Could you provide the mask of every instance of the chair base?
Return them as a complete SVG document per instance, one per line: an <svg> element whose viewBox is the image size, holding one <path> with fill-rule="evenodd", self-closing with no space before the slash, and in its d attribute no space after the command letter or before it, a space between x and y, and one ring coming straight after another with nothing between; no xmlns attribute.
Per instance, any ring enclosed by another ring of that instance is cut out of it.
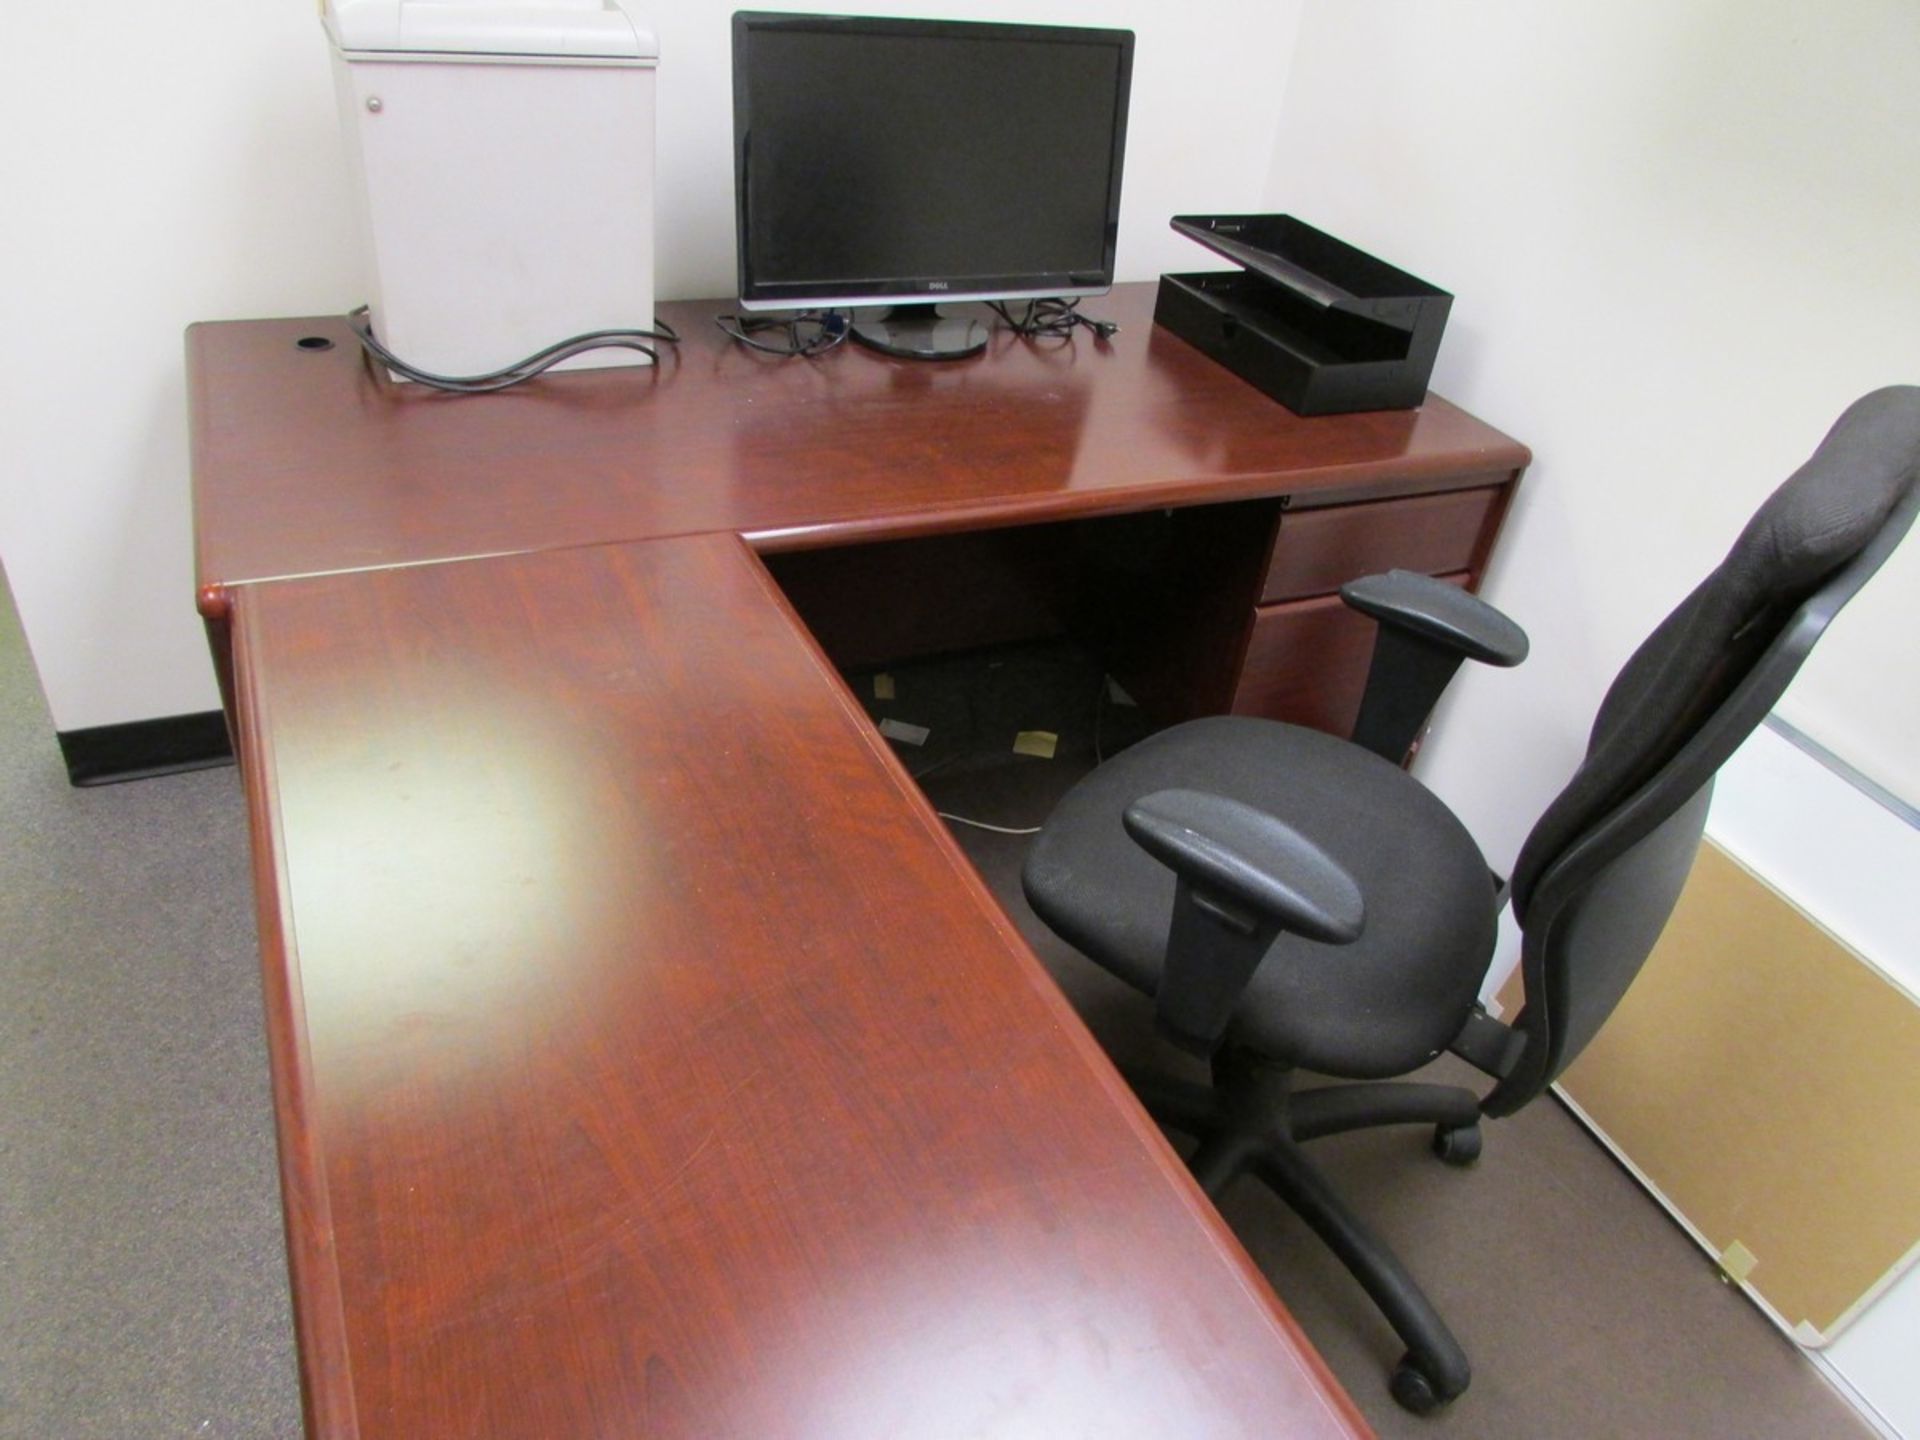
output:
<svg viewBox="0 0 1920 1440"><path fill-rule="evenodd" d="M1408 1349L1389 1382L1396 1401L1416 1414L1434 1411L1466 1391L1472 1371L1463 1350L1401 1262L1357 1218L1304 1155L1301 1142L1360 1128L1405 1122L1435 1125L1434 1151L1450 1164L1469 1164L1479 1154L1479 1098L1464 1088L1398 1082L1346 1084L1295 1092L1291 1070L1224 1054L1216 1058L1212 1088L1153 1074L1126 1077L1149 1112L1168 1127L1197 1138L1198 1146L1188 1164L1200 1186L1216 1201L1241 1175L1252 1172L1299 1214L1359 1282Z"/></svg>

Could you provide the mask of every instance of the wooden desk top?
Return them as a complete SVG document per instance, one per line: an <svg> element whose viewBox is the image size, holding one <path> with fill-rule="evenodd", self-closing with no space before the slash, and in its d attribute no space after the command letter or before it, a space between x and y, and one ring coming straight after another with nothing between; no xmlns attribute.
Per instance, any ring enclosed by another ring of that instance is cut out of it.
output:
<svg viewBox="0 0 1920 1440"><path fill-rule="evenodd" d="M732 345L711 323L718 301L662 305L684 342L659 368L563 374L494 396L450 396L376 375L341 318L201 324L187 335L199 582L203 611L218 618L225 587L249 580L702 532L746 533L763 550L1289 493L1301 505L1349 500L1506 477L1528 463L1526 448L1435 396L1421 410L1300 419L1151 322L1154 286L1132 283L1085 307L1123 325L1111 344L1024 342L1001 330L978 360L934 364L885 358L849 344L814 361L765 357ZM295 342L313 335L334 348L303 351Z"/></svg>
<svg viewBox="0 0 1920 1440"><path fill-rule="evenodd" d="M233 605L242 758L253 820L282 1169L310 1429L322 1437L807 1437L1356 1435L1366 1427L1026 949L742 542L711 536L243 586ZM452 485L456 465L408 448L404 422L366 420L402 452L379 471L390 487ZM604 480L609 428L585 469ZM477 470L508 463L474 443Z"/></svg>

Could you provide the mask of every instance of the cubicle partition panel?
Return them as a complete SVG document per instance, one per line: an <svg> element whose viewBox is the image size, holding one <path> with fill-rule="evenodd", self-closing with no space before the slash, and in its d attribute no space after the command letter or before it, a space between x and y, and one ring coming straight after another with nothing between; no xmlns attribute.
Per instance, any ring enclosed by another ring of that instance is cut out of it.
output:
<svg viewBox="0 0 1920 1440"><path fill-rule="evenodd" d="M1920 1256L1920 1090L1907 1082L1920 1064L1920 1010L1913 998L1744 866L1710 842L1703 846L1683 895L1651 958L1612 1018L1557 1084L1559 1093L1765 1312L1802 1345L1823 1347ZM1499 997L1509 1013L1519 1002L1517 979Z"/></svg>

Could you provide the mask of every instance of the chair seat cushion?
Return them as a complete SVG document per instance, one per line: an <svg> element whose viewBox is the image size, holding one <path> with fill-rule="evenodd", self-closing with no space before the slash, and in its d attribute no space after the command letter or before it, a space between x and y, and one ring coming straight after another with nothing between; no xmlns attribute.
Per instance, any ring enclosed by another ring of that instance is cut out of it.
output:
<svg viewBox="0 0 1920 1440"><path fill-rule="evenodd" d="M1313 730L1258 719L1223 716L1191 722L1154 735L1099 767L1063 798L1029 851L1022 882L1033 908L1062 938L1135 987L1153 995L1160 983L1176 878L1125 834L1121 816L1131 801L1158 790L1178 787L1226 795L1273 814L1319 846L1357 881L1366 904L1365 930L1356 942L1340 947L1282 935L1260 964L1235 1014L1228 1041L1282 1062L1349 1079L1403 1074L1444 1049L1464 1024L1492 955L1497 915L1493 881L1474 840L1447 808L1408 773L1357 746Z"/></svg>

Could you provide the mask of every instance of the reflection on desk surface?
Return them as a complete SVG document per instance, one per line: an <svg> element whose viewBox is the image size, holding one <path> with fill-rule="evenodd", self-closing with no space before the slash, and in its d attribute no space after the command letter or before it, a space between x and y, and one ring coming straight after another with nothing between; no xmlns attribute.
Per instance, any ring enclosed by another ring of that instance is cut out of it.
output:
<svg viewBox="0 0 1920 1440"><path fill-rule="evenodd" d="M196 325L188 340L200 586L379 565L712 531L759 534L772 546L970 528L990 513L995 523L1315 490L1349 499L1411 485L1510 475L1527 463L1526 449L1435 396L1419 411L1300 419L1151 322L1152 286L1123 284L1093 306L1124 326L1109 343L1079 336L1067 348L1000 335L981 358L936 367L843 347L815 360L785 361L737 350L710 325L719 302L683 302L660 307L687 339L661 367L560 374L497 396L448 396L390 382L367 367L338 318ZM335 339L330 351L300 350L295 341L311 333Z"/></svg>
<svg viewBox="0 0 1920 1440"><path fill-rule="evenodd" d="M1268 1433L1277 1413L1300 1435L1363 1432L1316 1359L737 539L704 537L247 586L236 611L244 771L263 844L263 940L303 1373L317 1434L587 1436L615 1425L662 1437Z"/></svg>

